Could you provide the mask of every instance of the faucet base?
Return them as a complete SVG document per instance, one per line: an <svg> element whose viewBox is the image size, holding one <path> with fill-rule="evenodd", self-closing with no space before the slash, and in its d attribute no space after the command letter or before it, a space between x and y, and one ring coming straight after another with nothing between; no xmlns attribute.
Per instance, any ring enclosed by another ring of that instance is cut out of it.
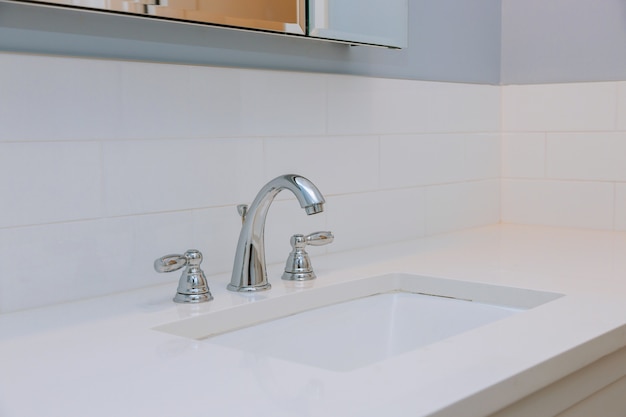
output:
<svg viewBox="0 0 626 417"><path fill-rule="evenodd" d="M271 284L268 283L263 285L255 286L238 286L232 284L232 283L227 285L227 289L231 291L238 292L255 292L268 290L271 288Z"/></svg>
<svg viewBox="0 0 626 417"><path fill-rule="evenodd" d="M213 297L210 292L209 293L193 294L187 294L177 293L173 299L174 302L179 303L196 303L207 302L213 300Z"/></svg>
<svg viewBox="0 0 626 417"><path fill-rule="evenodd" d="M306 281L315 279L316 277L315 273L313 271L303 272L291 272L285 271L282 276L283 281L284 280L293 281Z"/></svg>

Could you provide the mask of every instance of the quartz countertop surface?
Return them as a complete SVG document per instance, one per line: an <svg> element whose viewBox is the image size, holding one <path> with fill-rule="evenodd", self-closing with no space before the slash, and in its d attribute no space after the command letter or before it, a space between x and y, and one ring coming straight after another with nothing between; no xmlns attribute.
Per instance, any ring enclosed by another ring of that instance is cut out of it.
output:
<svg viewBox="0 0 626 417"><path fill-rule="evenodd" d="M214 301L195 306L172 303L178 275L169 284L109 296L1 315L0 325L0 417L142 416L165 417L188 415L229 417L262 416L324 417L367 416L486 416L625 346L626 341L626 233L514 225L494 225L377 247L313 257L318 279L300 288L281 280L282 265L270 265L268 269L272 290L251 296L226 291L229 275L208 276ZM402 273L558 293L565 296L522 313L452 338L351 371L332 371L165 333L154 329L163 324L236 308L248 303L289 296L293 293L388 273Z"/></svg>

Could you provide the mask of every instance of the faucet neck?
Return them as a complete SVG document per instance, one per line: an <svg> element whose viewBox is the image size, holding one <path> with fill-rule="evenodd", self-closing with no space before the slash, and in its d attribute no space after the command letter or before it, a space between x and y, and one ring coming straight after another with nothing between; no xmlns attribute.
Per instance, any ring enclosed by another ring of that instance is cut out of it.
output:
<svg viewBox="0 0 626 417"><path fill-rule="evenodd" d="M228 289L234 291L254 291L265 290L271 287L267 279L264 245L264 232L266 219L269 208L276 195L283 189L288 189L296 196L302 208L306 210L307 214L315 214L323 211L324 198L315 185L305 178L298 175L291 174L278 177L267 183L259 192L250 206L245 212L235 257L232 277Z"/></svg>

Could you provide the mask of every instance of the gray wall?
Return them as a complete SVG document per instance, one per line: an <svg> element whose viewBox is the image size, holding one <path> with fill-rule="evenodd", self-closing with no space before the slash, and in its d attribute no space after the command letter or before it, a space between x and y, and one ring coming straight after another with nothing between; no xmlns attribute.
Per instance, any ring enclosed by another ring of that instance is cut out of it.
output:
<svg viewBox="0 0 626 417"><path fill-rule="evenodd" d="M501 80L502 84L516 84L561 82L626 80L626 0L502 0L502 59Z"/></svg>
<svg viewBox="0 0 626 417"><path fill-rule="evenodd" d="M313 40L192 25L93 13L86 13L65 9L45 8L22 4L0 2L0 50L8 51L145 60L151 61L336 73L412 79L495 84L500 82L500 38L501 0L409 0L409 47L402 51L360 46L356 47Z"/></svg>
<svg viewBox="0 0 626 417"><path fill-rule="evenodd" d="M626 80L626 0L409 0L409 48L400 51L368 47L352 47L313 40L133 18L37 7L21 4L0 3L0 50L213 65L351 74L383 77L494 84L513 84L589 81Z"/></svg>

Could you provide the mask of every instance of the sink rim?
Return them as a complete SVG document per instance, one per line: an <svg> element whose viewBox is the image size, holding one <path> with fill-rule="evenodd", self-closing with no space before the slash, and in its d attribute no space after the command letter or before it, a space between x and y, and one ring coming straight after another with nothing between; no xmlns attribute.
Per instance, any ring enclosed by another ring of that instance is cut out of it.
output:
<svg viewBox="0 0 626 417"><path fill-rule="evenodd" d="M398 292L412 293L457 299L519 309L531 309L562 297L563 294L496 285L403 273L388 273L317 287L314 280L309 288L302 288L273 298L257 299L251 302L163 324L152 328L157 331L197 340L202 340L217 335L233 331L318 308L379 294ZM246 297L245 293L238 296Z"/></svg>

